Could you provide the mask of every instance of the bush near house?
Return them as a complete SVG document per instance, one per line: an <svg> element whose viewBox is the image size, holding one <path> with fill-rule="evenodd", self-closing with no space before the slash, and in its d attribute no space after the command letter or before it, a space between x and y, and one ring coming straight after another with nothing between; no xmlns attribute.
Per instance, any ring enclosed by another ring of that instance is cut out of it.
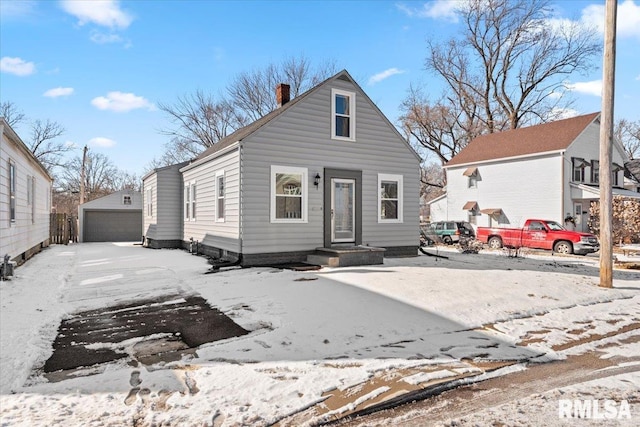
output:
<svg viewBox="0 0 640 427"><path fill-rule="evenodd" d="M640 200L625 198L621 196L614 196L612 201L613 207L613 218L612 229L614 242L622 244L631 243L640 243ZM590 205L588 224L592 233L599 235L600 231L599 217L600 213L600 204L596 201L592 201Z"/></svg>

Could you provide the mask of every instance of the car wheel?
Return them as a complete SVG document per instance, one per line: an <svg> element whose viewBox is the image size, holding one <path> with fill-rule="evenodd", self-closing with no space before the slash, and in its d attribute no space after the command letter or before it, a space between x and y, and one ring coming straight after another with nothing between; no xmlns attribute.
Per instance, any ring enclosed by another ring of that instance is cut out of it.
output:
<svg viewBox="0 0 640 427"><path fill-rule="evenodd" d="M449 236L444 236L443 238L443 242L448 245L451 245L453 242L451 237Z"/></svg>
<svg viewBox="0 0 640 427"><path fill-rule="evenodd" d="M554 252L556 252L562 254L572 254L573 252L573 248L571 243L566 241L558 241L554 246Z"/></svg>
<svg viewBox="0 0 640 427"><path fill-rule="evenodd" d="M492 249L499 249L503 247L502 241L500 237L492 236L488 241L488 246Z"/></svg>

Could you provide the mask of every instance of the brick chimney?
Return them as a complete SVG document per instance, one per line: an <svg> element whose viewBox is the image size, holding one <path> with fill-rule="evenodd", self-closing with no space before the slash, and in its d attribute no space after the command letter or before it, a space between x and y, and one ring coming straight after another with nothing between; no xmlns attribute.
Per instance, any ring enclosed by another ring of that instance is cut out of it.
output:
<svg viewBox="0 0 640 427"><path fill-rule="evenodd" d="M282 106L290 101L290 86L287 84L281 83L277 85L276 90L276 99L278 106L279 107L283 107Z"/></svg>

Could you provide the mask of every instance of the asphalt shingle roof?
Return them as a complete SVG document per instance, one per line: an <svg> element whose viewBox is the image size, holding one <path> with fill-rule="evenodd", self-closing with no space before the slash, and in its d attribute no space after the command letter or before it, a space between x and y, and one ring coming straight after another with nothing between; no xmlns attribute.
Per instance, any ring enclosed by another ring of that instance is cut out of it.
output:
<svg viewBox="0 0 640 427"><path fill-rule="evenodd" d="M444 166L450 166L473 163L496 159L507 158L561 150L565 149L584 131L586 127L599 117L600 112L589 114L528 127L520 128L492 134L483 135L474 139Z"/></svg>

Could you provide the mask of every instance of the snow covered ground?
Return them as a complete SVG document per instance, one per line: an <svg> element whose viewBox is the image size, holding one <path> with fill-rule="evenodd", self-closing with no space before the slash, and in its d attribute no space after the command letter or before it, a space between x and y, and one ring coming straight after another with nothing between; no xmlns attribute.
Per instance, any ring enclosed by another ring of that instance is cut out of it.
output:
<svg viewBox="0 0 640 427"><path fill-rule="evenodd" d="M467 360L554 360L576 352L590 351L589 339L640 322L640 273L631 270L614 272L614 289L600 289L597 259L587 257L527 256L514 259L498 253L471 255L450 251L440 252L450 259L427 257L385 260L385 265L328 269L312 272L298 272L268 268L236 269L207 275L207 260L176 250L152 250L129 244L79 244L67 246L53 246L19 268L13 281L0 283L0 422L4 425L267 425L309 408L319 408L331 393L346 392L353 400L311 415L303 421L313 422L350 411L354 407L395 392L385 384L366 391L363 383L395 373L408 387L442 378L446 370L452 378L472 374L477 368ZM200 295L251 333L247 335L201 346L195 358L149 366L131 366L123 362L112 362L59 382L49 382L41 372L45 361L49 358L60 321L72 313L160 295ZM639 344L632 342L618 347L625 354L640 354ZM640 388L637 374L618 383ZM614 380L605 386L624 391ZM580 345L566 344L576 340L585 341Z"/></svg>

